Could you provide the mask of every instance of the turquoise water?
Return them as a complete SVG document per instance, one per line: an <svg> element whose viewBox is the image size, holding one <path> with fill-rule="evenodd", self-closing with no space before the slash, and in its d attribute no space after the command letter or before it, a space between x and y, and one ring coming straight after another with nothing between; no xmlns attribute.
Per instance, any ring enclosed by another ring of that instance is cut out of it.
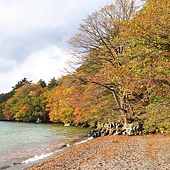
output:
<svg viewBox="0 0 170 170"><path fill-rule="evenodd" d="M17 170L25 168L30 166L36 163L41 160L53 156L59 152L63 150L63 144L66 144L72 141L80 140L84 138L84 136L89 130L88 128L72 127L65 127L60 124L55 124L33 123L11 122L4 121L0 121L0 170L4 169L13 170L17 169Z"/></svg>

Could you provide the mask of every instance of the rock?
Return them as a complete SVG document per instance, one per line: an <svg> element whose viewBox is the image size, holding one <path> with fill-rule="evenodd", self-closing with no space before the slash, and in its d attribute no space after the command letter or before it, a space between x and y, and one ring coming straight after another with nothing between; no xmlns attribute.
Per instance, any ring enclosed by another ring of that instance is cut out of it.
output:
<svg viewBox="0 0 170 170"><path fill-rule="evenodd" d="M65 127L67 127L71 126L69 123L68 124L64 124Z"/></svg>
<svg viewBox="0 0 170 170"><path fill-rule="evenodd" d="M143 127L143 122L141 121L135 121L131 123L125 123L123 124L115 122L108 122L101 124L102 123L98 123L98 128L94 130L87 134L88 137L93 136L94 138L102 136L111 135L115 134L116 135L126 135L130 136L135 135L140 135L142 133Z"/></svg>
<svg viewBox="0 0 170 170"><path fill-rule="evenodd" d="M41 120L38 118L36 122L37 123L41 123Z"/></svg>
<svg viewBox="0 0 170 170"><path fill-rule="evenodd" d="M123 129L124 129L125 134L130 135L128 136L136 135L140 135L142 133L143 127L143 123L140 121L135 121L131 123L124 123Z"/></svg>
<svg viewBox="0 0 170 170"><path fill-rule="evenodd" d="M101 136L101 132L97 129L91 131L86 135L84 136L86 137L91 137L96 138Z"/></svg>
<svg viewBox="0 0 170 170"><path fill-rule="evenodd" d="M93 132L93 137L96 138L101 136L101 135L100 131L95 131L97 132Z"/></svg>
<svg viewBox="0 0 170 170"><path fill-rule="evenodd" d="M117 129L115 133L113 134L118 135L122 135L122 130L121 129Z"/></svg>

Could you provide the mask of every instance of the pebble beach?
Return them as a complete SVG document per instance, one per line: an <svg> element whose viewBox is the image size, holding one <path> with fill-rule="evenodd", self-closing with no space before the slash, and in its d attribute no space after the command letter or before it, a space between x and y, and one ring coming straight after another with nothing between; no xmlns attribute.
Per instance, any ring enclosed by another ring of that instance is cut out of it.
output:
<svg viewBox="0 0 170 170"><path fill-rule="evenodd" d="M93 139L85 143L80 144L58 155L28 169L29 170L148 170L170 170L170 136L161 134L150 134L152 135L140 136L128 136L118 135L106 136Z"/></svg>

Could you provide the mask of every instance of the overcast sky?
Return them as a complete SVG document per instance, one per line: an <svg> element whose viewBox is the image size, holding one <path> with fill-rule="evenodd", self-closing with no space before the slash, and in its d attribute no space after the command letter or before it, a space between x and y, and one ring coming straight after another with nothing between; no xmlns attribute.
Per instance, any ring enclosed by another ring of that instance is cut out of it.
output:
<svg viewBox="0 0 170 170"><path fill-rule="evenodd" d="M65 63L71 56L67 55L68 49L67 41L76 33L80 23L87 17L87 15L114 1L114 0L41 0L0 0L0 93L4 93L9 92L16 83L25 77L29 80L36 82L41 79L45 80L47 84L53 77L59 78L63 73L59 70L65 69Z"/></svg>

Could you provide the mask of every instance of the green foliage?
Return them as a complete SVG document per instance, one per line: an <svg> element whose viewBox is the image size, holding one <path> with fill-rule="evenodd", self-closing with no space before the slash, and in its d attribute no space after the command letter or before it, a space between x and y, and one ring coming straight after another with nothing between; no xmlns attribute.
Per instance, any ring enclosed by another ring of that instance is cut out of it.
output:
<svg viewBox="0 0 170 170"><path fill-rule="evenodd" d="M13 88L12 86L13 90L14 91L18 89L24 85L27 84L29 84L33 81L28 81L27 78L23 78L22 80L17 83Z"/></svg>
<svg viewBox="0 0 170 170"><path fill-rule="evenodd" d="M28 81L27 78L23 78L22 80L17 83L13 88L12 86L12 90L10 92L3 94L5 93L1 94L0 95L0 103L6 102L6 101L12 97L15 93L15 91L24 85L28 83L31 83L31 81Z"/></svg>
<svg viewBox="0 0 170 170"><path fill-rule="evenodd" d="M155 96L151 98L152 100L149 105L148 105L146 109L148 114L146 118L145 127L145 132L158 132L170 134L170 93L169 86L165 85L160 87L159 86L159 91L158 89L154 89L152 95ZM156 95L154 95L155 93L156 91Z"/></svg>
<svg viewBox="0 0 170 170"><path fill-rule="evenodd" d="M0 120L3 120L5 116L3 112L4 105L2 104L0 104Z"/></svg>
<svg viewBox="0 0 170 170"><path fill-rule="evenodd" d="M56 77L52 78L49 82L47 86L47 89L50 90L54 88L54 87L58 85L57 82L58 81L54 78Z"/></svg>
<svg viewBox="0 0 170 170"><path fill-rule="evenodd" d="M39 83L42 88L43 86L43 88L47 86L45 82L45 80L44 82L41 78L38 82Z"/></svg>
<svg viewBox="0 0 170 170"><path fill-rule="evenodd" d="M148 111L148 116L146 120L145 127L144 125L145 132L153 133L158 132L170 134L170 102L166 102L162 103L150 105L147 109Z"/></svg>
<svg viewBox="0 0 170 170"><path fill-rule="evenodd" d="M14 92L13 91L9 91L11 92L5 93L0 94L0 103L6 102L7 100L13 96Z"/></svg>

